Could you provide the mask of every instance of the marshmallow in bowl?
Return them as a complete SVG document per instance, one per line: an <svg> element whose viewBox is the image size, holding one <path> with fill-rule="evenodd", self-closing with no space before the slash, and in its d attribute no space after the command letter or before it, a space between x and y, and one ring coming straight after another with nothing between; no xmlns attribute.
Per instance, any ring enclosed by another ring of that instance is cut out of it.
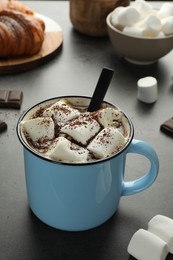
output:
<svg viewBox="0 0 173 260"><path fill-rule="evenodd" d="M48 140L52 140L50 139L54 138L54 127L55 129L54 121L49 117L39 117L29 120L27 120L22 122L22 128L25 133L30 136L31 140L33 141L37 141L44 138Z"/></svg>
<svg viewBox="0 0 173 260"><path fill-rule="evenodd" d="M130 26L134 24L140 20L140 14L134 7L130 6L127 7L122 9L121 9L118 14L118 21L120 25L120 26L124 27L122 26Z"/></svg>
<svg viewBox="0 0 173 260"><path fill-rule="evenodd" d="M167 243L169 250L169 252L173 254L173 221L171 218L161 215L156 215L149 221L148 226L148 231L156 235Z"/></svg>
<svg viewBox="0 0 173 260"><path fill-rule="evenodd" d="M87 147L88 150L92 152L95 156L97 158L101 159L105 157L107 157L116 152L124 145L126 141L123 135L116 129L112 127L106 127L93 139ZM115 146L116 148L118 150L115 150Z"/></svg>
<svg viewBox="0 0 173 260"><path fill-rule="evenodd" d="M61 133L64 133L68 135L74 139L75 141L84 145L87 145L87 142L97 134L100 130L100 124L94 119L88 116L82 116L64 125L61 129Z"/></svg>
<svg viewBox="0 0 173 260"><path fill-rule="evenodd" d="M172 35L173 33L173 16L168 16L170 17L167 17L163 19L162 20L162 30L165 35Z"/></svg>
<svg viewBox="0 0 173 260"><path fill-rule="evenodd" d="M168 247L165 241L164 241L160 238L152 233L143 229L139 229L132 237L129 243L128 248L128 253L137 259L144 260L165 260L167 255L169 251Z"/></svg>
<svg viewBox="0 0 173 260"><path fill-rule="evenodd" d="M145 29L141 27L137 27L128 26L124 27L123 32L130 35L137 37L143 37L145 33Z"/></svg>
<svg viewBox="0 0 173 260"><path fill-rule="evenodd" d="M161 7L159 11L158 10L158 15L161 19L164 18L171 16L173 16L173 4L171 3L164 3Z"/></svg>
<svg viewBox="0 0 173 260"><path fill-rule="evenodd" d="M119 13L126 7L120 6L118 6L118 7L114 9L111 19L111 22L113 26L118 27L120 28L118 29L122 29L124 27L121 28L119 21L118 17L119 19Z"/></svg>
<svg viewBox="0 0 173 260"><path fill-rule="evenodd" d="M140 13L141 19L145 17L154 10L153 9L153 8L151 4L143 0L137 0L133 2L132 1L132 6Z"/></svg>
<svg viewBox="0 0 173 260"><path fill-rule="evenodd" d="M162 27L161 21L159 19L156 15L150 14L152 15L149 15L144 19L134 26L125 26L122 31L127 34L128 34L139 37L155 37L159 35L161 31Z"/></svg>
<svg viewBox="0 0 173 260"><path fill-rule="evenodd" d="M149 37L154 37L158 35L162 28L162 26L161 22L157 16L150 14L152 15L148 15L144 20L141 25L145 30L144 31L144 36Z"/></svg>
<svg viewBox="0 0 173 260"><path fill-rule="evenodd" d="M173 4L167 3L163 4L160 10L154 9L151 4L148 3L144 0L137 0L131 2L130 6L121 8L116 8L112 13L111 18L111 22L114 27L126 34L137 37L152 38L165 37L173 34ZM134 14L132 18L132 9ZM134 10L136 10L136 15Z"/></svg>
<svg viewBox="0 0 173 260"><path fill-rule="evenodd" d="M62 99L62 100L57 101L57 102L48 108L43 112L43 116L50 117L51 117L57 122L63 123L75 118L79 116L80 114L80 113L77 109L73 108L72 107L68 105L66 101Z"/></svg>
<svg viewBox="0 0 173 260"><path fill-rule="evenodd" d="M81 162L85 162L87 161L88 153L89 153L88 150L75 144L71 142L67 139L63 137L58 137L55 141L53 147L48 153L48 155L51 159L59 161L70 162L74 162L78 163Z"/></svg>

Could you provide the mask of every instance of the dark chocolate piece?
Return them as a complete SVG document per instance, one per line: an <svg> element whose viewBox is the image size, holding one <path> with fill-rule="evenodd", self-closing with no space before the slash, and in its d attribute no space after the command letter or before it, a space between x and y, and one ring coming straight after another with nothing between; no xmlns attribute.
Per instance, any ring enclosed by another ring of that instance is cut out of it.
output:
<svg viewBox="0 0 173 260"><path fill-rule="evenodd" d="M7 124L5 122L0 120L0 133L6 130L7 128Z"/></svg>
<svg viewBox="0 0 173 260"><path fill-rule="evenodd" d="M173 136L173 117L169 119L164 122L160 127L161 131L167 134L168 135Z"/></svg>
<svg viewBox="0 0 173 260"><path fill-rule="evenodd" d="M22 103L23 95L22 91L14 90L0 90L0 108L11 108L20 109Z"/></svg>

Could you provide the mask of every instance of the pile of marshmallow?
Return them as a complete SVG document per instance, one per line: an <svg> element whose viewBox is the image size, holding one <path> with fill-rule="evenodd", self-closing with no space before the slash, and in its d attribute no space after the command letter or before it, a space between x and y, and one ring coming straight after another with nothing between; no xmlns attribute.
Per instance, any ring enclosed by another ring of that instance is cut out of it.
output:
<svg viewBox="0 0 173 260"><path fill-rule="evenodd" d="M145 260L165 260L169 252L173 254L173 221L172 219L162 215L157 215L151 219L148 224L148 230L140 229L133 235L128 246L128 253L135 257L136 259Z"/></svg>
<svg viewBox="0 0 173 260"><path fill-rule="evenodd" d="M41 107L43 114L40 116L25 120L21 122L21 128L24 135L26 137L31 141L33 145L37 143L42 144L40 148L48 146L48 148L44 156L58 161L71 162L87 162L90 158L90 154L92 153L96 159L102 159L112 155L125 145L128 139L130 131L130 128L127 120L123 113L116 108L112 107L107 107L99 109L98 111L93 113L87 112L82 113L77 109L71 106L67 99L63 99L56 102L50 106L45 108ZM57 137L55 129L58 127L59 132ZM41 111L39 107L37 111Z"/></svg>
<svg viewBox="0 0 173 260"><path fill-rule="evenodd" d="M173 4L168 2L163 4L160 9L154 9L152 5L144 0L137 0L132 2L129 6L125 7L120 6L115 9L112 14L111 18L111 22L114 27L129 35L133 36L149 38L165 37L173 34Z"/></svg>

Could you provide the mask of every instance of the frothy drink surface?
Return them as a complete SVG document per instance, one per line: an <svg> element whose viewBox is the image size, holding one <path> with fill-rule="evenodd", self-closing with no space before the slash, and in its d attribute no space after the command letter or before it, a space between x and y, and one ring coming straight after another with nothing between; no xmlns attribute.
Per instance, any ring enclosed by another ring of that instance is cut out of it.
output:
<svg viewBox="0 0 173 260"><path fill-rule="evenodd" d="M83 163L103 159L111 156L117 153L125 146L128 141L130 133L130 128L128 120L124 114L117 108L107 103L103 103L100 109L94 112L87 112L87 109L90 99L86 98L78 98L71 97L67 98L64 98L52 100L42 103L30 110L25 116L21 122L21 131L24 139L31 149L40 155L47 158L57 161L73 163Z"/></svg>

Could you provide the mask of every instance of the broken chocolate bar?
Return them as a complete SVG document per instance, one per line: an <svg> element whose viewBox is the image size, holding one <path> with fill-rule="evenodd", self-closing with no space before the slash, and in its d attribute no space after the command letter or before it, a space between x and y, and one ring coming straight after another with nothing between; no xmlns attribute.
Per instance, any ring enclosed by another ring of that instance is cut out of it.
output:
<svg viewBox="0 0 173 260"><path fill-rule="evenodd" d="M7 124L5 122L0 120L0 133L6 130L7 128Z"/></svg>
<svg viewBox="0 0 173 260"><path fill-rule="evenodd" d="M11 108L20 109L22 103L23 95L22 91L14 90L0 90L0 108Z"/></svg>
<svg viewBox="0 0 173 260"><path fill-rule="evenodd" d="M160 130L166 134L172 136L173 136L173 117L167 120L160 126Z"/></svg>

